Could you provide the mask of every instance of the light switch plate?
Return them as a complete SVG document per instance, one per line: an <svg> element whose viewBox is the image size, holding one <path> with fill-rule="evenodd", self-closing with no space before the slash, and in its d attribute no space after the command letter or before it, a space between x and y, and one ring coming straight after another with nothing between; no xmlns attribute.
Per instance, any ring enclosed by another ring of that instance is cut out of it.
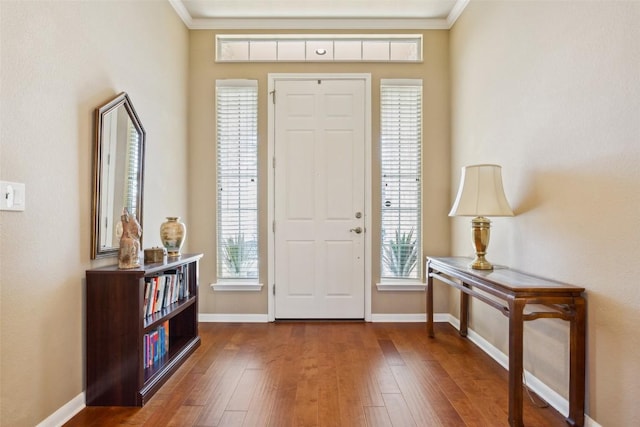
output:
<svg viewBox="0 0 640 427"><path fill-rule="evenodd" d="M0 181L0 210L11 211L24 211L26 203L25 183L20 183L4 181Z"/></svg>

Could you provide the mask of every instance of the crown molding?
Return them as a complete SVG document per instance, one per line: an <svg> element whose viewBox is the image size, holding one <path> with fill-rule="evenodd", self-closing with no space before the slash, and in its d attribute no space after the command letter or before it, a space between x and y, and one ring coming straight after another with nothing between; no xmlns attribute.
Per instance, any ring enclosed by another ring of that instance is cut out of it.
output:
<svg viewBox="0 0 640 427"><path fill-rule="evenodd" d="M418 18L364 19L354 18L224 18L196 19L192 18L181 0L168 0L171 5L189 30L324 30L447 30L451 28L471 0L457 0L449 15L444 19Z"/></svg>
<svg viewBox="0 0 640 427"><path fill-rule="evenodd" d="M455 23L467 6L471 0L457 0L449 14L446 19L449 30Z"/></svg>
<svg viewBox="0 0 640 427"><path fill-rule="evenodd" d="M181 19L187 27L187 28L192 29L191 27L193 24L193 19L181 0L168 0L171 5L176 13Z"/></svg>
<svg viewBox="0 0 640 427"><path fill-rule="evenodd" d="M371 30L434 29L449 29L446 19L415 19L411 18L399 19L317 18L222 18L218 19L191 19L191 25L187 25L189 29L198 30Z"/></svg>

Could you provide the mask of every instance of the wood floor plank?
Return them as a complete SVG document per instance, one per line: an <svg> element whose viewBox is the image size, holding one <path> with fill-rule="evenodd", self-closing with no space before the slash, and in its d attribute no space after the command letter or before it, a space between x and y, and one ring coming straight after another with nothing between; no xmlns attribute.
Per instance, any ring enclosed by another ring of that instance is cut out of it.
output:
<svg viewBox="0 0 640 427"><path fill-rule="evenodd" d="M342 364L337 366L338 374L338 388L340 416L340 425L347 426L352 425L353 427L360 426L366 426L366 422L362 402L360 398L359 385L360 378L354 374L354 370L350 368L348 360L343 359Z"/></svg>
<svg viewBox="0 0 640 427"><path fill-rule="evenodd" d="M94 426L117 425L119 424L119 420L127 420L132 418L139 410L139 408L121 407L86 407L79 413L66 423L65 426L70 427L89 427ZM135 422L129 425L141 425L143 422Z"/></svg>
<svg viewBox="0 0 640 427"><path fill-rule="evenodd" d="M387 362L391 366L401 366L405 364L403 359L394 344L392 340L386 339L379 339L378 342L381 349Z"/></svg>
<svg viewBox="0 0 640 427"><path fill-rule="evenodd" d="M234 361L238 354L238 350L231 350L221 349L216 353L212 353L210 361L211 368L206 370L201 379L194 387L185 400L186 405L202 406L212 399L211 396L216 390L223 378L225 373Z"/></svg>
<svg viewBox="0 0 640 427"><path fill-rule="evenodd" d="M283 334L279 340L287 343L288 352L282 355L282 369L278 370L273 405L269 417L268 426L280 427L295 426L295 411L294 413L298 376L300 367L299 356L302 351L306 325L297 323L291 324L284 324L289 327L279 329Z"/></svg>
<svg viewBox="0 0 640 427"><path fill-rule="evenodd" d="M312 350L307 349L301 358L300 371L299 371L295 397L295 421L297 426L316 426L318 423L318 410L319 388L317 373L317 358Z"/></svg>
<svg viewBox="0 0 640 427"><path fill-rule="evenodd" d="M65 425L71 427L154 426L189 426L302 427L414 426L491 427L508 426L508 376L506 370L448 324L435 324L436 338L428 338L424 323L387 323L299 321L257 324L201 323L199 327L202 344L143 408L86 407ZM539 408L532 404L525 393L524 418L526 427L565 427L565 419L552 408Z"/></svg>
<svg viewBox="0 0 640 427"><path fill-rule="evenodd" d="M338 391L338 381L335 364L331 363L332 359L319 364L318 403L318 425L328 427L340 425L340 397Z"/></svg>
<svg viewBox="0 0 640 427"><path fill-rule="evenodd" d="M263 370L255 369L245 369L235 389L232 394L226 407L226 411L247 411L256 387L260 380L263 374Z"/></svg>
<svg viewBox="0 0 640 427"><path fill-rule="evenodd" d="M194 374L188 373L182 377L180 372L176 372L178 378L183 379L173 387L171 392L163 403L162 405L163 411L154 411L144 423L143 426L153 426L166 425L171 419L173 415L183 404L188 394L202 376L199 372ZM183 366L183 367L182 372L188 367Z"/></svg>
<svg viewBox="0 0 640 427"><path fill-rule="evenodd" d="M389 393L383 395L384 403L393 426L402 426L409 427L416 426L416 423L406 402L402 394L398 393Z"/></svg>
<svg viewBox="0 0 640 427"><path fill-rule="evenodd" d="M508 387L502 386L507 380L492 375L489 370L481 371L477 365L472 361L468 354L465 358L469 363L465 364L460 360L454 360L450 357L444 358L439 361L449 376L464 393L468 405L472 407L474 412L480 412L482 419L493 422L498 426L507 426L508 406L504 403L508 401Z"/></svg>
<svg viewBox="0 0 640 427"><path fill-rule="evenodd" d="M180 407L169 421L166 427L187 427L194 426L203 408L202 406L194 406L184 405Z"/></svg>
<svg viewBox="0 0 640 427"><path fill-rule="evenodd" d="M260 427L268 425L275 403L281 370L284 364L283 360L287 354L289 341L286 339L290 333L290 327L280 324L278 328L269 328L265 331L261 331L264 339L256 343L255 348L256 353L261 355L259 363L254 358L248 365L247 369L252 369L256 366L261 366L261 374L254 385L255 389L247 410L243 425L249 427Z"/></svg>
<svg viewBox="0 0 640 427"><path fill-rule="evenodd" d="M444 370L438 361L432 360L424 360L426 368L434 378L443 394L450 402L464 422L467 427L480 427L488 425L493 421L484 417L483 411L478 410L472 403L464 392L459 386Z"/></svg>
<svg viewBox="0 0 640 427"><path fill-rule="evenodd" d="M279 371L279 366L271 366L264 370L264 375L262 375L257 384L248 408L244 421L244 425L248 427L258 427L267 426L275 403L275 398L277 387L277 383Z"/></svg>
<svg viewBox="0 0 640 427"><path fill-rule="evenodd" d="M417 357L405 357L408 366L413 374L416 381L420 384L421 390L425 395L433 412L434 412L441 425L446 426L456 427L464 424L464 422L448 398L444 394L440 388L437 379L434 378L424 361L419 355L414 355Z"/></svg>
<svg viewBox="0 0 640 427"><path fill-rule="evenodd" d="M393 424L385 407L365 407L365 416L367 423L368 427L393 427Z"/></svg>
<svg viewBox="0 0 640 427"><path fill-rule="evenodd" d="M216 425L219 427L242 427L246 413L245 411L225 411L222 416L220 422Z"/></svg>
<svg viewBox="0 0 640 427"><path fill-rule="evenodd" d="M360 391L361 401L364 406L370 406L374 407L379 406L384 406L384 402L382 394L375 377L372 374L368 364L364 363L363 369L366 371L360 374L363 380Z"/></svg>
<svg viewBox="0 0 640 427"><path fill-rule="evenodd" d="M380 348L378 346L376 350L369 350L368 363L367 369L373 381L375 381L377 388L381 395L389 393L400 393L400 390L391 370L384 357Z"/></svg>
<svg viewBox="0 0 640 427"><path fill-rule="evenodd" d="M197 421L197 425L210 426L217 426L221 419L230 399L240 380L249 360L238 355L228 367L217 385L213 391L208 397L207 401L201 414Z"/></svg>
<svg viewBox="0 0 640 427"><path fill-rule="evenodd" d="M156 413L162 410L164 403L168 397L160 392L158 392L149 402L148 404L141 408L128 408L130 411L122 413L110 420L110 423L100 423L95 425L113 426L111 425L122 426L142 426L151 417Z"/></svg>
<svg viewBox="0 0 640 427"><path fill-rule="evenodd" d="M400 388L401 392L414 419L419 426L431 426L435 427L441 425L434 408L429 399L430 396L423 390L423 386L416 377L409 367L405 366L392 366L391 368Z"/></svg>

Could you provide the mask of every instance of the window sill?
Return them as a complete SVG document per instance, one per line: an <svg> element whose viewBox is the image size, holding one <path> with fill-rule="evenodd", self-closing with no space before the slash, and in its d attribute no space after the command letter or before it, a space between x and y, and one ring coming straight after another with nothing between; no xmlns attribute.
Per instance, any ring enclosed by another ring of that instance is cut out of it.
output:
<svg viewBox="0 0 640 427"><path fill-rule="evenodd" d="M258 292L262 290L263 284L257 282L249 281L221 281L210 285L212 290L217 291L251 291Z"/></svg>
<svg viewBox="0 0 640 427"><path fill-rule="evenodd" d="M426 284L418 280L398 280L396 281L392 280L377 283L376 286L378 291L424 291L426 288Z"/></svg>

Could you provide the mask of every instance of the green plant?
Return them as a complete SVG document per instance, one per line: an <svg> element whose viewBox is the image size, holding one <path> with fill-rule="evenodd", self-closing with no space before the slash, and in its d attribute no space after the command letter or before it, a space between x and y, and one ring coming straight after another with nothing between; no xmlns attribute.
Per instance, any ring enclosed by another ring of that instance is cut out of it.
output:
<svg viewBox="0 0 640 427"><path fill-rule="evenodd" d="M395 232L395 240L391 239L388 243L383 245L383 252L382 257L385 264L394 277L408 277L416 266L418 259L418 248L416 244L416 239L413 239L413 228L407 233L401 233L398 228Z"/></svg>
<svg viewBox="0 0 640 427"><path fill-rule="evenodd" d="M236 236L233 236L226 239L223 244L224 258L224 262L231 275L238 277L249 268L255 259L253 247L250 242L245 241L244 234L239 232Z"/></svg>

